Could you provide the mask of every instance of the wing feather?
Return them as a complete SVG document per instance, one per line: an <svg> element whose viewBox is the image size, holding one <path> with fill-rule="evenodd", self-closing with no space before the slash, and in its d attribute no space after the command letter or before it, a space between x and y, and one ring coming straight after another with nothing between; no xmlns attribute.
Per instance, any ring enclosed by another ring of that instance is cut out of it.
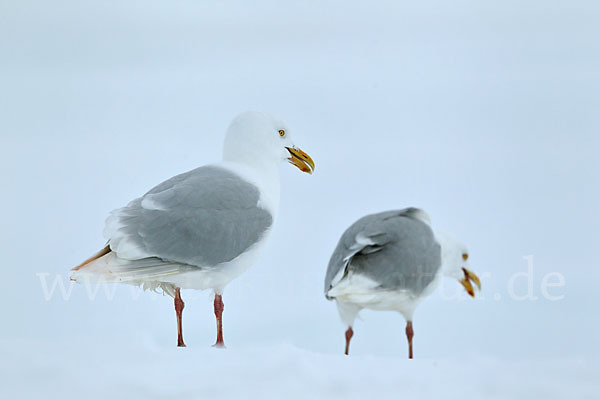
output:
<svg viewBox="0 0 600 400"><path fill-rule="evenodd" d="M172 262L201 267L211 267L234 259L262 238L273 222L272 216L266 209L259 207L260 193L257 187L231 172L223 168L215 166L205 166L174 177L156 187L140 198L134 200L125 207L112 212L107 221L104 233L111 249L122 259L135 260L153 257Z"/></svg>
<svg viewBox="0 0 600 400"><path fill-rule="evenodd" d="M381 288L407 288L419 293L433 278L440 266L440 250L429 224L429 218L425 212L416 208L402 209L369 215L360 219L344 232L330 260L325 280L325 294L327 298L330 290L351 272L362 275L378 283Z"/></svg>

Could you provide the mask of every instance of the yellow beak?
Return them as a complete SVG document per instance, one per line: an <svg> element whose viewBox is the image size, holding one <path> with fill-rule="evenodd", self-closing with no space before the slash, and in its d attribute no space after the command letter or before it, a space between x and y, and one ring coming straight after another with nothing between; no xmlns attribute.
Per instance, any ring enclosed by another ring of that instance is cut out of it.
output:
<svg viewBox="0 0 600 400"><path fill-rule="evenodd" d="M474 273L466 268L462 268L464 274L464 278L460 282L464 287L467 292L471 297L475 296L474 288L472 282L477 286L478 290L481 290L481 282L478 276Z"/></svg>
<svg viewBox="0 0 600 400"><path fill-rule="evenodd" d="M315 164L311 157L299 148L291 147L286 147L291 156L288 160L290 164L294 165L302 171L307 173L312 174L315 168Z"/></svg>

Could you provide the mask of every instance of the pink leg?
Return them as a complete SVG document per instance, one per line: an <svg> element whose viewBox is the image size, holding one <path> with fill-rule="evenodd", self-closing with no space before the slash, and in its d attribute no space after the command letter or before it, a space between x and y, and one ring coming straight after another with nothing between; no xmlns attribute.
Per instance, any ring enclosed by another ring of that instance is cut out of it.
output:
<svg viewBox="0 0 600 400"><path fill-rule="evenodd" d="M217 327L217 338L214 347L225 348L223 337L223 333L222 314L224 310L224 304L222 300L222 296L216 293L214 301L214 312L216 317Z"/></svg>
<svg viewBox="0 0 600 400"><path fill-rule="evenodd" d="M353 336L353 331L352 327L349 327L346 332L345 334L346 342L345 351L345 355L349 355L349 350L350 342Z"/></svg>
<svg viewBox="0 0 600 400"><path fill-rule="evenodd" d="M406 335L408 340L409 348L409 359L413 359L413 341L414 333L413 328L412 321L407 321L406 330Z"/></svg>
<svg viewBox="0 0 600 400"><path fill-rule="evenodd" d="M183 339L182 328L182 312L185 305L181 297L180 292L180 288L176 288L176 295L174 301L176 314L177 318L178 340L177 347L186 347Z"/></svg>

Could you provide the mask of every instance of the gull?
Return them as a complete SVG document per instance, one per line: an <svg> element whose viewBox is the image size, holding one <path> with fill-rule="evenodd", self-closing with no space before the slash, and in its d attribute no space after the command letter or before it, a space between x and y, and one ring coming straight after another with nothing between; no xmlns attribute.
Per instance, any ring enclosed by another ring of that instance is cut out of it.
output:
<svg viewBox="0 0 600 400"><path fill-rule="evenodd" d="M480 289L482 284L477 276L467 268L469 255L466 248L446 233L432 231L429 216L421 209L412 207L406 209L383 212L366 216L358 220L345 231L331 257L325 279L325 295L328 300L335 300L341 320L348 328L345 334L346 341L345 354L349 354L350 341L354 333L352 328L355 318L362 309L397 311L405 318L409 358L413 359L413 313L421 301L432 293L439 283L441 275L456 278L472 298L475 294L473 283Z"/></svg>
<svg viewBox="0 0 600 400"><path fill-rule="evenodd" d="M263 250L273 228L280 200L279 164L286 161L310 175L316 166L310 156L294 145L291 134L283 122L266 113L250 111L235 117L227 130L223 147L223 158L221 162L200 167L173 177L161 183L142 196L133 200L126 206L113 211L106 221L104 234L107 244L103 249L73 269L72 280L79 282L118 282L136 285L155 291L160 290L174 298L178 332L177 346L185 347L182 330L182 313L184 306L180 289L214 290L214 309L217 325L216 347L224 347L222 316L224 308L222 297L225 286L254 264Z"/></svg>

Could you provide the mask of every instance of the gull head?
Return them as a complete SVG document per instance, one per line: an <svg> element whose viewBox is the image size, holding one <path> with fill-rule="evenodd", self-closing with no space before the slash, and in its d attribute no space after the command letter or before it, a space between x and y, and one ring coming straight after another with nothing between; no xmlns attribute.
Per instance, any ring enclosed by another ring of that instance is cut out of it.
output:
<svg viewBox="0 0 600 400"><path fill-rule="evenodd" d="M278 164L286 161L303 171L310 174L314 171L315 165L311 157L295 145L290 131L284 122L267 113L254 111L247 111L235 117L228 128L224 143L223 160L262 166L272 164Z"/></svg>
<svg viewBox="0 0 600 400"><path fill-rule="evenodd" d="M437 240L441 247L442 273L447 276L457 279L471 297L475 297L475 287L481 291L481 282L478 276L470 270L468 265L469 255L467 248L448 234L439 231L435 234Z"/></svg>

